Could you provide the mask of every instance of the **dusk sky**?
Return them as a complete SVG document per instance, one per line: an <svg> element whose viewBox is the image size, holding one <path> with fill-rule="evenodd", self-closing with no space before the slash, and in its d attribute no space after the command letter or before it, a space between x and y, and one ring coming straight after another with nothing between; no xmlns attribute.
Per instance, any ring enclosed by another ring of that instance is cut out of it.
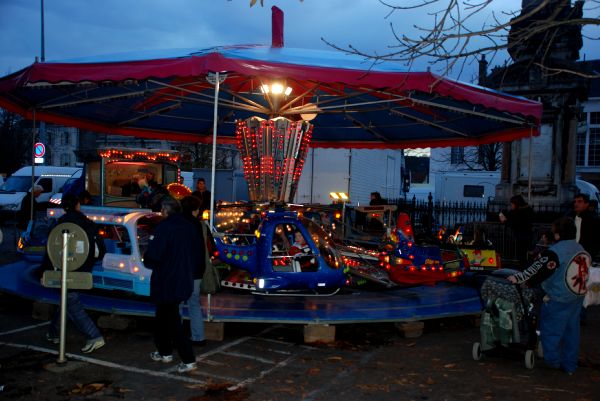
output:
<svg viewBox="0 0 600 401"><path fill-rule="evenodd" d="M395 43L390 27L391 22L400 33L410 33L412 24L429 25L432 19L422 8L411 12L395 13L386 19L389 10L376 0L264 0L264 8L259 3L251 8L249 0L107 0L45 0L45 43L46 61L55 61L81 57L136 51L176 48L204 48L219 45L248 44L271 44L271 6L278 5L285 13L284 46L311 49L328 49L321 37L340 46L352 45L367 52L381 52ZM40 0L0 0L0 76L16 71L34 62L35 57L41 55ZM501 18L502 12L520 8L521 0L496 0L496 11ZM583 51L588 59L600 58L600 46L587 39ZM473 64L459 77L456 70L450 76L466 81L474 81L477 67ZM412 70L425 70L428 66L424 60L413 66ZM492 18L489 10L480 16L481 21ZM397 4L417 4L420 0L405 0ZM501 64L506 55L502 55L491 63ZM441 68L432 66L434 73Z"/></svg>

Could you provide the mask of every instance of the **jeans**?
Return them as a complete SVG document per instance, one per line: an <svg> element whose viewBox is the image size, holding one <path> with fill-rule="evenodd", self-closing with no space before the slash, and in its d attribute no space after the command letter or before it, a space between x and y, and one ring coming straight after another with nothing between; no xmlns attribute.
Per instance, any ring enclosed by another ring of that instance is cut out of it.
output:
<svg viewBox="0 0 600 401"><path fill-rule="evenodd" d="M75 324L76 328L86 336L88 340L103 337L95 324L85 311L80 301L78 292L70 291L67 294L67 317ZM56 312L51 322L49 329L49 335L52 337L58 337L60 330L60 307Z"/></svg>
<svg viewBox="0 0 600 401"><path fill-rule="evenodd" d="M580 311L582 306L583 298L572 303L563 303L550 300L542 305L540 325L542 348L545 362L552 367L561 368L568 372L574 372L578 366L580 331Z"/></svg>
<svg viewBox="0 0 600 401"><path fill-rule="evenodd" d="M179 310L179 303L156 304L156 314L154 339L157 350L161 356L172 355L173 348L176 348L179 355L183 363L190 363L195 362L191 341L184 333Z"/></svg>
<svg viewBox="0 0 600 401"><path fill-rule="evenodd" d="M190 320L191 340L194 341L202 341L205 339L204 326L204 322L201 305L200 298L200 293L201 279L195 279L193 293L187 301L188 312Z"/></svg>

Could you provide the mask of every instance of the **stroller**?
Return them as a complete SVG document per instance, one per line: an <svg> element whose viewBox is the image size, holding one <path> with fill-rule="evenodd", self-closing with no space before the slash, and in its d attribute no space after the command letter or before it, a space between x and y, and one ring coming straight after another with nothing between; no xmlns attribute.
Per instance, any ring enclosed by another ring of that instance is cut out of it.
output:
<svg viewBox="0 0 600 401"><path fill-rule="evenodd" d="M473 343L472 354L474 360L480 360L485 354L513 352L524 353L524 362L527 369L534 369L536 356L541 357L541 348L536 331L541 298L537 290L526 288L521 288L521 285L509 283L506 277L516 272L509 269L501 269L486 278L481 287L480 292L483 308L480 325L481 341Z"/></svg>

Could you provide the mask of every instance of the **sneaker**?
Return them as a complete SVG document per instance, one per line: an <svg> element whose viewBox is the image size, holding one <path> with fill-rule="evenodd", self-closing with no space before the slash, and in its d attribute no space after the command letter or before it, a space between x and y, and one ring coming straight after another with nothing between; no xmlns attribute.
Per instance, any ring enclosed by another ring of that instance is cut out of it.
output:
<svg viewBox="0 0 600 401"><path fill-rule="evenodd" d="M158 351L155 351L150 354L151 359L154 361L166 363L169 363L173 361L173 355L168 355L164 356L159 353Z"/></svg>
<svg viewBox="0 0 600 401"><path fill-rule="evenodd" d="M49 342L53 344L59 344L61 338L53 336L49 333L46 333L46 340Z"/></svg>
<svg viewBox="0 0 600 401"><path fill-rule="evenodd" d="M86 345L80 350L84 353L90 353L97 349L98 349L104 346L105 344L103 337L100 337L86 341Z"/></svg>
<svg viewBox="0 0 600 401"><path fill-rule="evenodd" d="M182 362L177 367L177 372L180 373L185 373L196 369L197 367L196 362L188 363L187 364Z"/></svg>

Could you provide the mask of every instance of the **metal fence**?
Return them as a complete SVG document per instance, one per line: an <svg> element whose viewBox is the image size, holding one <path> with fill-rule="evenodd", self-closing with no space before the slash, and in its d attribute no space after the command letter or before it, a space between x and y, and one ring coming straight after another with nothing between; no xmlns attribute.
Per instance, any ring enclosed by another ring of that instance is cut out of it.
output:
<svg viewBox="0 0 600 401"><path fill-rule="evenodd" d="M421 232L430 233L443 226L451 230L456 230L459 226L463 228L464 238L469 239L477 229L485 233L486 238L492 242L496 250L501 254L503 259L509 265L513 264L516 260L515 254L516 244L512 231L498 221L498 213L502 210L506 211L509 207L506 203L494 201L484 202L447 202L419 201L415 199L407 200L401 198L389 201L389 203L398 205L398 210L409 214L413 223L415 232ZM540 239L542 233L550 229L551 222L563 215L570 209L571 204L541 203L532 203L536 220L533 226L533 236L534 240Z"/></svg>

